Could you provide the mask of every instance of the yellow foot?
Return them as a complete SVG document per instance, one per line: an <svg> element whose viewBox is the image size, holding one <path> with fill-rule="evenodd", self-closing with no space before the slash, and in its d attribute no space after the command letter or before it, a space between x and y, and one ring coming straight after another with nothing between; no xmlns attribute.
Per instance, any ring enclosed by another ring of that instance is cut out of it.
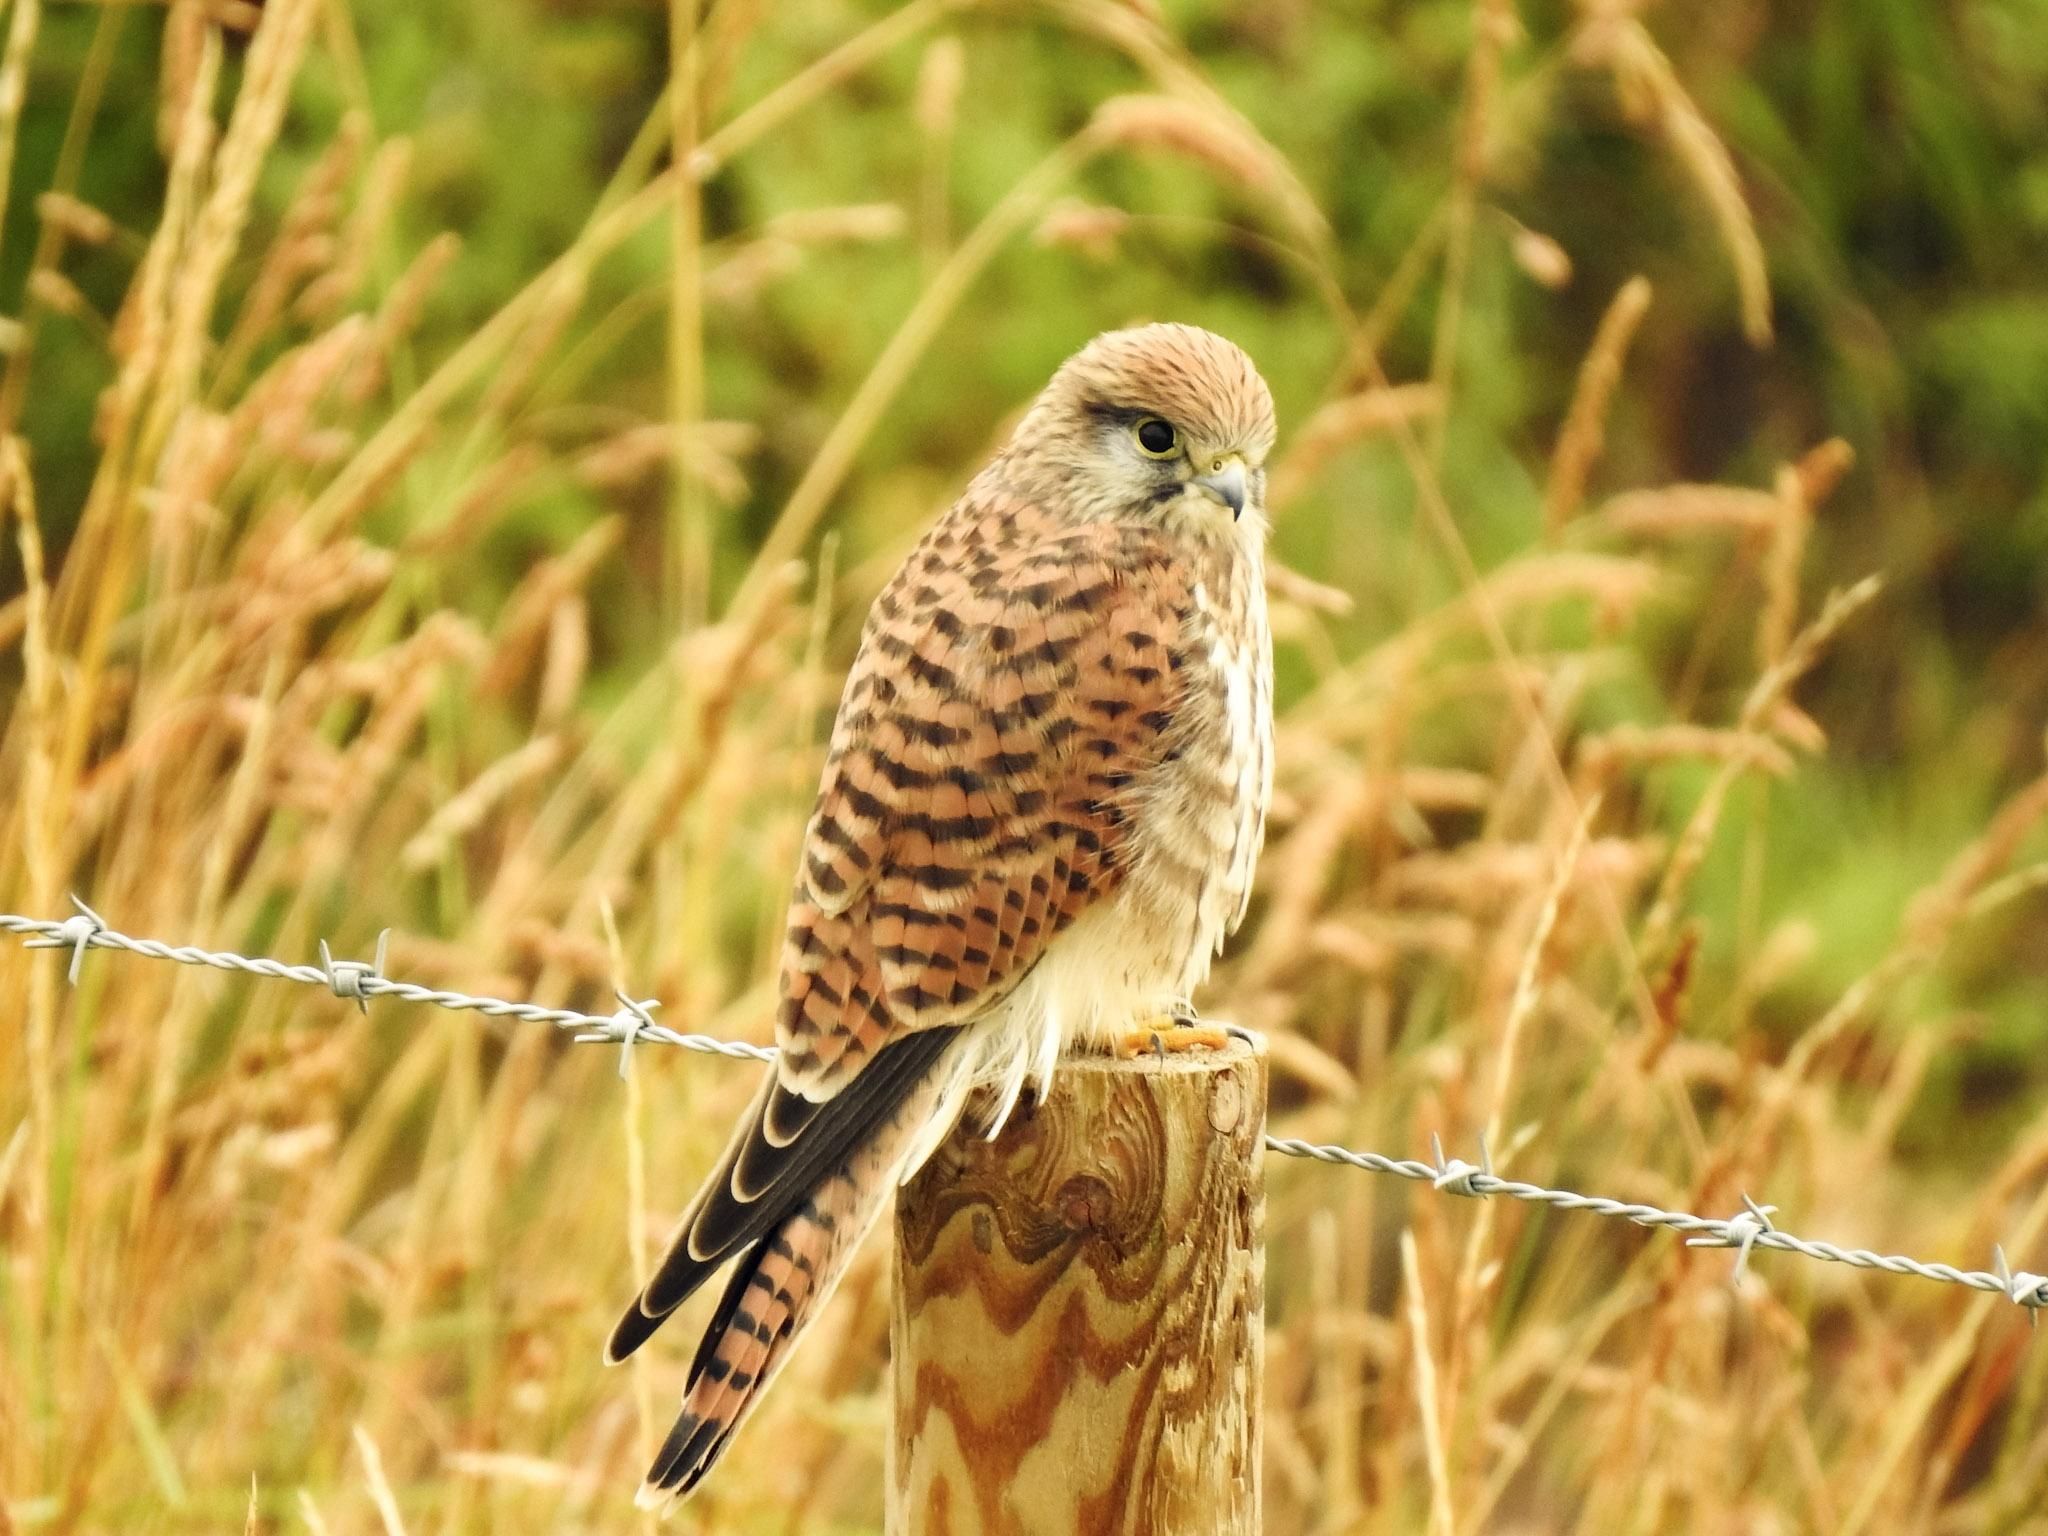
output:
<svg viewBox="0 0 2048 1536"><path fill-rule="evenodd" d="M1157 1055L1163 1058L1166 1054L1198 1049L1219 1050L1228 1047L1232 1036L1220 1026L1186 1022L1169 1016L1162 1016L1127 1029L1117 1039L1113 1054L1119 1059L1129 1060L1148 1055Z"/></svg>

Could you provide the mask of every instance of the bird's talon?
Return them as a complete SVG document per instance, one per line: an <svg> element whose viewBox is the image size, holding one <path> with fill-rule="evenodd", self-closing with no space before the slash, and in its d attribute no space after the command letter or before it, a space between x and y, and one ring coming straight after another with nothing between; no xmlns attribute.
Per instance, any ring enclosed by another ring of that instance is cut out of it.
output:
<svg viewBox="0 0 2048 1536"><path fill-rule="evenodd" d="M1131 1060L1151 1054L1162 1065L1170 1055L1192 1050L1219 1050L1227 1048L1232 1037L1228 1028L1169 1017L1162 1017L1131 1028L1119 1039L1113 1053L1118 1059Z"/></svg>

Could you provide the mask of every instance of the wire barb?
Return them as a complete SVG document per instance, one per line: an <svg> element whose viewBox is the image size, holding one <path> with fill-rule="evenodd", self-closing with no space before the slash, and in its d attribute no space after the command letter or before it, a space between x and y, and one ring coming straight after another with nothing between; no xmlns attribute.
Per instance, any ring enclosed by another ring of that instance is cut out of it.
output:
<svg viewBox="0 0 2048 1536"><path fill-rule="evenodd" d="M377 991L366 984L384 981L390 929L381 930L377 943L374 963L333 959L326 939L319 940L322 970L329 988L339 998L356 1001L360 1012L367 1013L367 999Z"/></svg>
<svg viewBox="0 0 2048 1536"><path fill-rule="evenodd" d="M621 1047L618 1076L623 1080L628 1076L633 1046L642 1037L659 1038L670 1033L659 1026L652 1017L652 1011L661 1005L654 999L635 1001L616 988L614 995L620 1005L619 1010L600 1024L574 1036L576 1043L618 1043Z"/></svg>
<svg viewBox="0 0 2048 1536"><path fill-rule="evenodd" d="M1994 1245L1994 1273L2003 1285L2008 1299L2027 1310L2030 1327L2037 1327L2041 1308L2048 1305L2048 1277L2025 1271L2014 1272L2010 1268L2002 1245Z"/></svg>
<svg viewBox="0 0 2048 1536"><path fill-rule="evenodd" d="M60 923L44 925L46 929L41 936L27 940L24 947L35 949L70 949L72 957L67 971L68 983L73 988L77 987L86 950L93 947L100 934L108 932L108 926L98 913L74 894L69 898L77 910L74 916Z"/></svg>
<svg viewBox="0 0 2048 1536"><path fill-rule="evenodd" d="M1751 1253L1761 1237L1778 1232L1771 1219L1778 1209L1773 1205L1760 1205L1744 1192L1741 1197L1746 1210L1719 1224L1722 1230L1688 1238L1686 1247L1719 1248L1735 1248L1739 1251L1731 1282L1738 1287L1745 1276Z"/></svg>
<svg viewBox="0 0 2048 1536"><path fill-rule="evenodd" d="M1432 1184L1437 1191L1473 1198L1483 1198L1493 1190L1478 1188L1475 1180L1483 1178L1490 1181L1494 1178L1489 1149L1482 1133L1479 1143L1481 1162L1475 1165L1456 1158L1446 1160L1439 1135L1432 1131L1431 1138L1434 1173Z"/></svg>

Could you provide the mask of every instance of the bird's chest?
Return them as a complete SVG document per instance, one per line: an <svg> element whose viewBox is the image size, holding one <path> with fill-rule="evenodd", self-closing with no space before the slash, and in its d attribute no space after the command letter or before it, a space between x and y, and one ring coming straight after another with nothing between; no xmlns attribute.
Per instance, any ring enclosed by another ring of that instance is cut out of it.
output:
<svg viewBox="0 0 2048 1536"><path fill-rule="evenodd" d="M1164 962L1179 968L1186 989L1199 983L1222 940L1243 916L1263 835L1272 782L1272 665L1263 582L1255 565L1198 589L1184 635L1181 695L1161 750L1156 779L1146 792L1133 882L1161 944Z"/></svg>

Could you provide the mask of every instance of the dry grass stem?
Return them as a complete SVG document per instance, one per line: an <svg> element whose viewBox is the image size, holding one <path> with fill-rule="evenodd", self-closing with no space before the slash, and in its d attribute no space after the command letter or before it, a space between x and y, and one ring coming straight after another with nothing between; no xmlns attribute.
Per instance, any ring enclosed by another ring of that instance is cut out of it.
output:
<svg viewBox="0 0 2048 1536"><path fill-rule="evenodd" d="M1781 514L1779 499L1769 493L1739 487L1679 485L1649 490L1632 491L1612 498L1598 509L1596 520L1620 535L1649 538L1679 538L1702 532L1731 531L1745 535L1764 534L1776 527Z"/></svg>
<svg viewBox="0 0 2048 1536"><path fill-rule="evenodd" d="M1637 121L1654 121L1667 138L1675 157L1706 201L1727 252L1736 278L1743 329L1751 344L1761 347L1772 341L1771 299L1764 251L1730 154L1678 78L1675 68L1638 18L1605 15L1584 25L1573 48L1583 62L1600 64L1612 71L1623 108Z"/></svg>
<svg viewBox="0 0 2048 1536"><path fill-rule="evenodd" d="M1618 385L1630 343L1651 302L1651 287L1646 278L1637 275L1624 284L1603 314L1592 345L1581 367L1570 407L1553 452L1544 497L1544 526L1546 537L1554 543L1582 503L1588 476L1604 445L1606 415L1613 392Z"/></svg>
<svg viewBox="0 0 2048 1536"><path fill-rule="evenodd" d="M1429 1528L1433 1536L1452 1536L1455 1526L1445 1434L1437 1388L1437 1375L1428 1308L1413 1233L1404 1231L1401 1238L1402 1273L1415 1377L1416 1405L1421 1428L1430 1493Z"/></svg>
<svg viewBox="0 0 2048 1536"><path fill-rule="evenodd" d="M1473 42L1466 59L1465 86L1454 159L1453 184L1447 205L1443 274L1431 350L1429 381L1443 405L1428 427L1431 460L1441 458L1449 402L1453 394L1455 364L1475 222L1481 190L1488 172L1487 150L1500 90L1504 55L1522 36L1513 0L1472 0Z"/></svg>
<svg viewBox="0 0 2048 1536"><path fill-rule="evenodd" d="M1662 956L1673 938L1681 900L1702 863L1735 781L1757 761L1752 756L1725 760L1710 781L1674 847L1642 930L1641 946L1645 955ZM1871 576L1849 588L1829 594L1820 614L1788 644L1782 657L1759 678L1744 701L1735 730L1748 735L1770 725L1791 687L1809 670L1842 627L1878 596L1882 583Z"/></svg>
<svg viewBox="0 0 2048 1536"><path fill-rule="evenodd" d="M385 1536L406 1536L406 1530L396 1498L386 1475L381 1454L366 1428L360 1423L353 1428L356 1447L363 1463L365 1482Z"/></svg>
<svg viewBox="0 0 2048 1536"><path fill-rule="evenodd" d="M10 206L9 200L23 108L26 95L28 70L41 18L41 0L14 0L4 52L0 52L0 215Z"/></svg>

